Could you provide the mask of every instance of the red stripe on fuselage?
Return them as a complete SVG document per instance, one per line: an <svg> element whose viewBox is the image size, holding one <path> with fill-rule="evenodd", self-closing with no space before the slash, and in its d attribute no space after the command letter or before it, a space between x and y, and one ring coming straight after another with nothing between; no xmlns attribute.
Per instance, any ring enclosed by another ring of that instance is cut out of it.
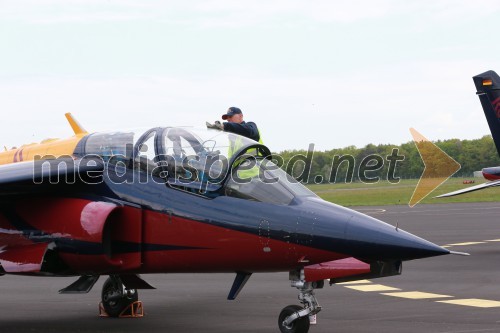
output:
<svg viewBox="0 0 500 333"><path fill-rule="evenodd" d="M313 248L308 246L295 244L290 236L282 240L271 239L265 235L235 230L230 223L225 227L181 217L173 216L160 212L131 207L121 207L124 211L112 217L113 232L103 237L111 237L111 242L130 241L137 239L137 245L142 239L143 248L155 248L148 245L163 245L171 249L151 250L142 252L116 253L111 249L110 257L104 254L85 254L85 249L73 249L72 253L60 253L62 259L76 274L93 272L97 274L108 274L124 272L149 273L220 272L246 271L253 272L264 272L287 271L308 265L345 258L343 254ZM17 202L16 211L23 220L35 229L51 235L60 235L65 238L90 242L97 245L95 238L88 235L82 226L81 213L84 207L94 201L82 199L60 198L50 198L36 199L32 198ZM246 226L258 231L260 221L255 221ZM270 221L271 231L273 226ZM120 228L118 233L115 228Z"/></svg>
<svg viewBox="0 0 500 333"><path fill-rule="evenodd" d="M165 214L151 211L145 211L146 224L143 231L144 239L147 243L172 245L188 247L197 247L201 249L144 252L143 257L143 271L150 273L157 272L233 272L238 270L255 272L262 271L286 271L305 265L298 261L303 258L309 261L306 265L345 258L344 255L295 244L289 242L270 239L256 235L179 217L168 218Z"/></svg>

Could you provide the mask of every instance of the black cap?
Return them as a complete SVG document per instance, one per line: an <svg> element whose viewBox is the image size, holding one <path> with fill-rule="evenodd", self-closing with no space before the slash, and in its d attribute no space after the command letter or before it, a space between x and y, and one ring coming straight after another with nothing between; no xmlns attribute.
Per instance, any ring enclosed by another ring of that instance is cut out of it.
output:
<svg viewBox="0 0 500 333"><path fill-rule="evenodd" d="M223 115L222 114L222 119L225 120L229 117L231 117L236 114L242 114L242 110L236 107L230 107L227 111L227 113Z"/></svg>

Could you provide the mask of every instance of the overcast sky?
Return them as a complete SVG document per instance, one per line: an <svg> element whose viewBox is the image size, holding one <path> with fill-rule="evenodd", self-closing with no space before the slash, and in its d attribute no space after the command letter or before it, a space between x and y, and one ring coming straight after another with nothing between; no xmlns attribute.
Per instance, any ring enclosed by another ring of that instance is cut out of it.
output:
<svg viewBox="0 0 500 333"><path fill-rule="evenodd" d="M37 141L50 137L68 137L72 132L63 115L70 111L90 132L139 126L204 125L205 121L215 121L230 106L240 106L246 119L257 123L266 144L274 151L286 149L307 149L309 143L316 143L316 149L323 150L353 145L360 147L370 143L400 143L412 140L408 128L414 127L430 140L454 138L468 139L479 138L489 132L471 77L490 69L500 71L499 15L500 1L489 0L375 1L288 0L238 1L233 0L175 1L93 0L0 0L0 144L10 146Z"/></svg>

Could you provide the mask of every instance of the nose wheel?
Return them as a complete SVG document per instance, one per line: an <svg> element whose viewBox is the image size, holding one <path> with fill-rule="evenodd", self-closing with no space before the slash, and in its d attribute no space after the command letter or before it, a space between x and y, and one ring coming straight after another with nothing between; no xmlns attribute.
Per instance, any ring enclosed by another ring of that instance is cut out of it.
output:
<svg viewBox="0 0 500 333"><path fill-rule="evenodd" d="M316 315L321 309L314 295L314 288L323 288L324 281L306 282L303 270L299 272L290 272L290 278L292 287L299 289L299 295L298 297L303 306L295 305L290 305L284 308L279 315L278 324L279 328L282 333L308 333L310 326L309 316Z"/></svg>
<svg viewBox="0 0 500 333"><path fill-rule="evenodd" d="M295 320L289 324L284 323L286 319L295 314L305 309L298 305L289 305L283 309L280 313L278 321L279 328L282 333L307 333L310 327L310 322L308 317L300 317Z"/></svg>
<svg viewBox="0 0 500 333"><path fill-rule="evenodd" d="M118 276L110 276L105 282L102 289L102 306L108 316L113 317L118 317L128 309L134 303L138 302L138 293L136 289L126 289L121 280Z"/></svg>

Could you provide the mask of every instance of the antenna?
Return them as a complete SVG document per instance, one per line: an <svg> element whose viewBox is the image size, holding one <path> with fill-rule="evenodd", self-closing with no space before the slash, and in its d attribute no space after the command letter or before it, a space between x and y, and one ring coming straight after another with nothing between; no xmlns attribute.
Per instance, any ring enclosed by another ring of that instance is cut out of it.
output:
<svg viewBox="0 0 500 333"><path fill-rule="evenodd" d="M399 229L399 223L398 219L399 221L399 215L397 218L396 224L396 228L395 229L398 233ZM401 199L398 200L398 206L400 203Z"/></svg>

